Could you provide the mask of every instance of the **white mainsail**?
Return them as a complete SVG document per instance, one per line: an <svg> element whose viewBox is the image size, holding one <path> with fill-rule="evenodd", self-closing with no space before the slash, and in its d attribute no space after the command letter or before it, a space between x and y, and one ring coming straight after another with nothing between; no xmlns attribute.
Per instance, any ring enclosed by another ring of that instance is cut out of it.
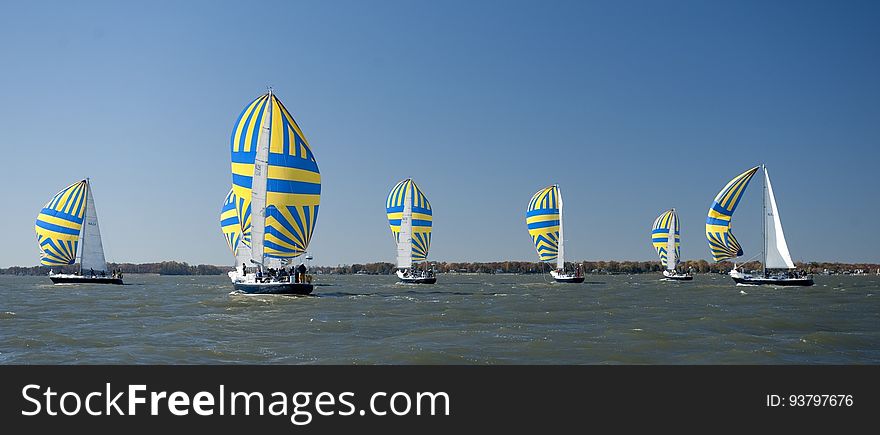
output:
<svg viewBox="0 0 880 435"><path fill-rule="evenodd" d="M95 272L106 271L107 269L96 211L92 192L89 181L87 179L86 207L81 235L81 245L80 243L81 255L80 261L81 267L81 271L87 271L94 270Z"/></svg>
<svg viewBox="0 0 880 435"><path fill-rule="evenodd" d="M251 230L251 252L253 261L260 265L264 265L264 248L266 208L266 196L268 176L268 168L269 148L272 108L272 104L266 104L262 118L254 163L254 172L251 190L252 225Z"/></svg>
<svg viewBox="0 0 880 435"><path fill-rule="evenodd" d="M765 212L764 220L765 230L765 268L772 269L791 269L795 268L784 235L778 209L767 169L763 166L766 186L764 193L764 198L765 204L770 206Z"/></svg>
<svg viewBox="0 0 880 435"><path fill-rule="evenodd" d="M408 187L405 190L403 205L404 207L400 224L400 231L398 236L397 251L397 267L403 269L412 268L412 195L412 188Z"/></svg>
<svg viewBox="0 0 880 435"><path fill-rule="evenodd" d="M564 266L565 262L564 257L564 248L563 225L563 202L561 193L561 189L557 187L558 195L559 217L559 233L558 250L557 265L557 269L564 270Z"/></svg>
<svg viewBox="0 0 880 435"><path fill-rule="evenodd" d="M675 229L677 225L677 216L674 209L672 209L672 213L670 217L670 221L668 233L667 256L667 270L672 271L676 269L677 262L676 253L676 238Z"/></svg>
<svg viewBox="0 0 880 435"><path fill-rule="evenodd" d="M247 246L241 241L235 251L236 267L239 268L243 263L247 268L251 259L254 258L250 247Z"/></svg>

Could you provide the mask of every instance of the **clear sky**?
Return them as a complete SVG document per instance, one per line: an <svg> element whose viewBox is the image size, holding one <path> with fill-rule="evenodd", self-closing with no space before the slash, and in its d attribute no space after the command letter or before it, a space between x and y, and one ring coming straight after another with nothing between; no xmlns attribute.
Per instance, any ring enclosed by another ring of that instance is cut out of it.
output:
<svg viewBox="0 0 880 435"><path fill-rule="evenodd" d="M530 196L543 186L559 182L565 199L566 249L568 259L655 259L649 238L651 222L661 211L676 206L682 224L683 258L710 258L704 235L705 214L715 194L735 175L762 162L769 166L789 246L795 260L880 262L880 188L880 5L876 2L745 1L597 2L430 1L44 2L5 2L0 19L0 144L3 150L0 266L38 264L39 258L33 227L36 214L54 193L80 178L91 177L108 261L144 262L171 259L193 263L232 264L218 226L218 212L231 185L228 136L242 107L271 85L299 123L310 142L323 177L321 209L310 249L317 265L394 260L395 250L384 212L384 198L396 181L412 175L433 204L435 221L430 259L440 261L536 260L523 217ZM756 177L734 217L734 230L749 257L759 250L761 191Z"/></svg>

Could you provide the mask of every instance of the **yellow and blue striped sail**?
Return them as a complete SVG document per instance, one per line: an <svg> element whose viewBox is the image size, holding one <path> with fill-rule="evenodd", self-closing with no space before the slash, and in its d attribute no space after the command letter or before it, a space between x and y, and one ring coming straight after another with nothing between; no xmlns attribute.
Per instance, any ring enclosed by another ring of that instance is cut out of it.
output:
<svg viewBox="0 0 880 435"><path fill-rule="evenodd" d="M663 267L667 267L668 257L668 253L669 233L675 211L671 209L661 214L654 222L652 229L652 243L659 257ZM676 265L680 263L680 227L678 219L675 219L675 227L674 231L675 239L675 260Z"/></svg>
<svg viewBox="0 0 880 435"><path fill-rule="evenodd" d="M759 168L754 167L732 179L716 196L708 213L706 224L706 234L710 250L715 261L720 261L737 257L743 255L743 251L739 243L734 236L731 229L732 216L748 184Z"/></svg>
<svg viewBox="0 0 880 435"><path fill-rule="evenodd" d="M526 215L526 221L529 233L532 239L539 257L540 261L550 261L557 260L560 224L559 197L559 190L557 184L540 190L534 195L529 203Z"/></svg>
<svg viewBox="0 0 880 435"><path fill-rule="evenodd" d="M46 204L37 217L35 227L37 239L41 252L41 265L50 266L70 265L75 262L86 205L87 187L87 180L82 180L71 185L59 192Z"/></svg>
<svg viewBox="0 0 880 435"><path fill-rule="evenodd" d="M306 251L314 230L319 208L321 187L320 174L315 157L302 131L288 110L274 94L268 93L255 99L244 108L234 126L231 137L232 174L233 192L237 200L235 207L241 229L241 242L250 247L251 225L251 191L256 151L266 106L269 105L271 112L269 135L268 172L264 245L264 256L275 258L290 258L299 256Z"/></svg>
<svg viewBox="0 0 880 435"><path fill-rule="evenodd" d="M225 199L220 216L220 226L228 246L234 255L238 246L241 241L241 228L236 207L238 203L237 198L231 188Z"/></svg>
<svg viewBox="0 0 880 435"><path fill-rule="evenodd" d="M427 198L411 178L397 183L390 192L386 201L386 212L390 227L395 241L399 241L400 226L404 208L405 192L409 189L412 209L412 261L423 261L427 258L431 242L432 223L433 219L431 206Z"/></svg>

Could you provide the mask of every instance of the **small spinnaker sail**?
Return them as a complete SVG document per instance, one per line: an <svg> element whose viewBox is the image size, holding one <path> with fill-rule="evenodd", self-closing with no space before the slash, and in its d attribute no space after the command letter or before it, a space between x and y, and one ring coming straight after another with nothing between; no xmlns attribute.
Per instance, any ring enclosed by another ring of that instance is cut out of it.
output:
<svg viewBox="0 0 880 435"><path fill-rule="evenodd" d="M288 110L271 91L250 102L241 113L234 126L231 137L231 150L233 193L237 200L235 208L241 230L240 243L264 247L261 253L254 252L254 258L294 258L306 252L314 230L320 203L321 181L316 160L306 138ZM251 204L254 192L265 193L265 218L261 229L254 231ZM266 174L255 174L255 161L257 154L258 143L268 143ZM251 238L252 233L263 235L259 243L254 244ZM255 178L262 181L266 186L253 186Z"/></svg>
<svg viewBox="0 0 880 435"><path fill-rule="evenodd" d="M558 185L552 185L536 192L529 203L526 214L526 221L528 230L537 251L540 261L551 261L557 259L560 227L559 192Z"/></svg>
<svg viewBox="0 0 880 435"><path fill-rule="evenodd" d="M220 215L220 226L229 249L230 249L234 255L241 240L241 228L236 207L238 200L231 188L225 199Z"/></svg>
<svg viewBox="0 0 880 435"><path fill-rule="evenodd" d="M35 227L36 234L41 253L41 265L54 266L75 264L80 235L82 229L88 191L87 180L82 180L71 185L59 192L46 204L37 217Z"/></svg>
<svg viewBox="0 0 880 435"><path fill-rule="evenodd" d="M664 212L655 219L652 229L652 243L659 257L662 266L671 270L680 262L680 231L679 224L676 213L673 208ZM673 230L672 225L674 225L674 242L675 250L673 257L673 264L668 264L669 256L669 243L670 235Z"/></svg>
<svg viewBox="0 0 880 435"><path fill-rule="evenodd" d="M742 249L732 232L731 223L733 214L749 182L760 167L754 167L732 179L716 196L708 212L706 223L706 235L714 261L720 261L744 255Z"/></svg>
<svg viewBox="0 0 880 435"><path fill-rule="evenodd" d="M391 190L386 200L386 213L390 228L396 243L400 242L401 224L405 207L404 200L409 196L412 213L411 219L412 261L422 261L426 260L430 249L432 228L432 208L427 198L412 179L406 179L397 183Z"/></svg>

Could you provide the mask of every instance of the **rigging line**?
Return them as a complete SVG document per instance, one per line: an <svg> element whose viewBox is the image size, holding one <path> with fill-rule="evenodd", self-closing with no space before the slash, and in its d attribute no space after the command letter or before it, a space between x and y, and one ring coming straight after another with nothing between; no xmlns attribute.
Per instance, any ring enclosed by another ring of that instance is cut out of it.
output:
<svg viewBox="0 0 880 435"><path fill-rule="evenodd" d="M747 263L751 261L758 259L756 258L762 255L762 253L758 253L747 259L738 263L742 264Z"/></svg>
<svg viewBox="0 0 880 435"><path fill-rule="evenodd" d="M549 271L545 272L545 267L546 263L542 261L540 261L542 272L542 278L545 283L548 283L552 281L547 280L547 276L549 273Z"/></svg>

